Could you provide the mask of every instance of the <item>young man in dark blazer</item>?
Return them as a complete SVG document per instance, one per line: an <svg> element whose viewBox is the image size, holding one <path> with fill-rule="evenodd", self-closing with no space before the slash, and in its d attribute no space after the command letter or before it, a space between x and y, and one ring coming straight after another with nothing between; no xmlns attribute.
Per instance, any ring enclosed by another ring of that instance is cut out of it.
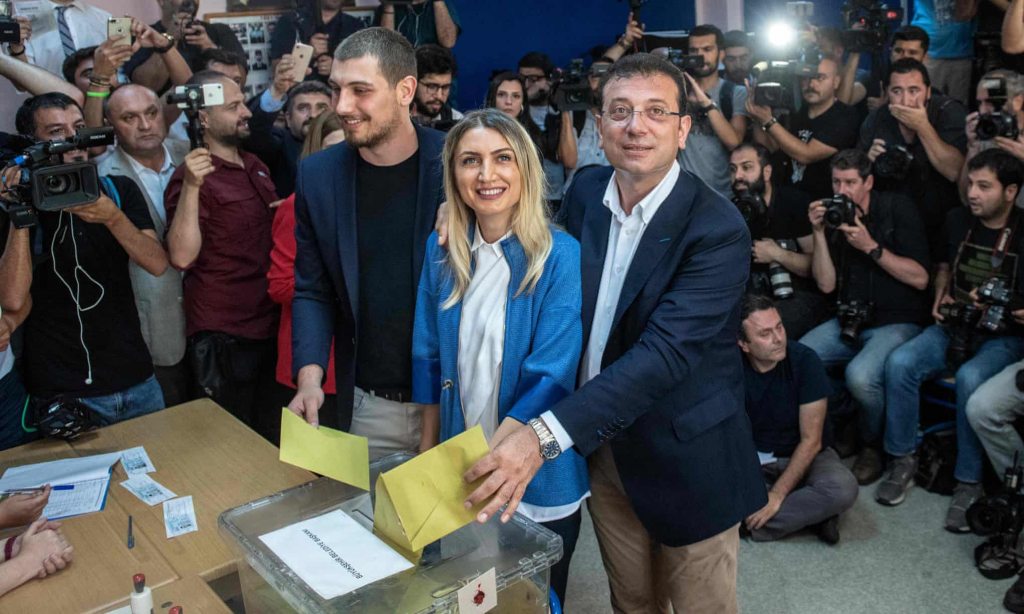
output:
<svg viewBox="0 0 1024 614"><path fill-rule="evenodd" d="M742 359L736 343L741 299L749 272L751 237L736 207L674 161L678 148L685 146L691 120L686 115L686 87L681 73L666 60L639 53L615 63L602 79L599 131L611 167L582 170L562 203L562 224L581 243L582 265L584 348L576 392L507 437L464 476L467 481L488 476L465 504L490 500L477 518L482 523L508 502L502 521L511 516L532 476L546 459L553 459L570 446L589 458L592 496L589 505L610 583L615 612L668 611L720 614L737 612L736 579L739 522L768 503L744 404Z"/></svg>
<svg viewBox="0 0 1024 614"><path fill-rule="evenodd" d="M411 352L416 293L427 240L432 231L438 205L443 201L441 158L444 134L413 125L408 111L417 87L415 54L410 43L398 33L374 27L353 34L338 46L330 79L335 109L342 121L347 141L306 158L298 168L295 203L297 247L293 307L293 368L298 390L289 408L312 424L318 424L318 411L323 402L322 384L333 336L336 340L335 353L339 422L343 427L351 422L351 432L369 438L371 459L398 451L419 451L422 406L411 403Z"/></svg>

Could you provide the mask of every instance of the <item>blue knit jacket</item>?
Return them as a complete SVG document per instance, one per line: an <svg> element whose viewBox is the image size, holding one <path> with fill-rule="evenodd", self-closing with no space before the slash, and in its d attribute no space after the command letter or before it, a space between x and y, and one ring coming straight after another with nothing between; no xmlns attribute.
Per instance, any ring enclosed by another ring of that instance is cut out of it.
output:
<svg viewBox="0 0 1024 614"><path fill-rule="evenodd" d="M514 235L500 244L511 272L506 306L505 333L498 403L499 422L508 416L525 423L541 414L574 390L582 347L580 249L577 240L557 229L553 229L553 246L535 290L515 296L527 272L527 259L522 246ZM440 404L441 442L466 431L458 375L458 355L462 302L446 310L441 308L453 291L454 279L445 261L446 251L438 245L436 232L429 238L418 290L413 338L413 402L425 404ZM572 448L552 461L545 462L526 489L523 501L533 506L554 507L576 503L590 488L585 460Z"/></svg>

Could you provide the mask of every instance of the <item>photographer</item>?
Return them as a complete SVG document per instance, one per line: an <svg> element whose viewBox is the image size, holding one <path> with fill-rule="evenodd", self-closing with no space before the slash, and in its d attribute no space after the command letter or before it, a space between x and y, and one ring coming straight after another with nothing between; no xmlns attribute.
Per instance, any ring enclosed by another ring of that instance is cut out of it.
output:
<svg viewBox="0 0 1024 614"><path fill-rule="evenodd" d="M454 55L447 49L441 46L429 44L420 46L415 50L418 77L416 95L410 110L414 122L430 127L446 130L463 117L463 114L451 107L448 102L453 80L457 73L457 65Z"/></svg>
<svg viewBox="0 0 1024 614"><path fill-rule="evenodd" d="M409 2L393 3L383 0L375 12L373 25L399 32L416 47L425 44L438 44L447 48L453 47L461 33L461 22L454 4L451 0L413 0Z"/></svg>
<svg viewBox="0 0 1024 614"><path fill-rule="evenodd" d="M917 468L916 451L920 401L920 385L950 368L955 369L957 409L957 461L954 475L958 483L946 517L946 529L956 532L969 532L965 511L982 495L983 449L965 414L969 398L982 383L1022 356L1024 338L994 333L978 326L982 311L974 309L972 293L991 278L1004 279L1011 290L1022 269L1019 260L1024 243L1019 232L1021 214L1013 205L1024 181L1024 164L1005 152L990 149L972 159L969 166L968 207L958 207L948 214L945 233L945 250L935 269L933 315L937 323L892 353L885 368L886 411L885 450L895 458L889 477L879 485L875 499L888 506L902 503ZM1008 229L1012 238L1007 242L1004 231Z"/></svg>
<svg viewBox="0 0 1024 614"><path fill-rule="evenodd" d="M746 113L757 122L753 131L756 141L766 146L772 152L781 151L792 159L792 174L790 183L815 198L825 198L832 194L832 177L828 160L838 152L855 145L860 118L855 109L836 100L836 91L839 85L838 65L831 57L819 61L817 74L812 78L800 78L800 88L804 104L792 119L788 130L774 117L772 108L755 105L753 96L747 96Z"/></svg>
<svg viewBox="0 0 1024 614"><path fill-rule="evenodd" d="M741 85L752 79L751 70L753 65L752 50L747 33L740 30L732 30L724 34L723 52L724 78L736 84Z"/></svg>
<svg viewBox="0 0 1024 614"><path fill-rule="evenodd" d="M1024 134L1020 133L1024 125L1024 76L1006 69L998 69L985 74L979 81L976 93L978 104L978 111L967 115L965 133L968 145L966 155L968 164L963 165L960 175L960 192L966 201L969 162L976 155L991 148L998 148L1006 151L1020 160L1024 161Z"/></svg>
<svg viewBox="0 0 1024 614"><path fill-rule="evenodd" d="M294 59L287 53L277 65L273 82L259 98L259 103L251 106L252 116L248 122L250 136L242 143L246 150L255 154L269 167L278 198L285 198L294 192L294 182L298 164L305 137L312 122L322 112L329 111L331 102L331 90L326 84L316 81L296 83L293 77ZM274 125L283 109L285 120L285 128Z"/></svg>
<svg viewBox="0 0 1024 614"><path fill-rule="evenodd" d="M128 76L131 82L148 87L161 96L173 86L183 83L174 79L174 73L168 70L166 62L160 57L172 48L178 51L188 66L197 60L204 50L216 48L235 53L244 54L244 50L228 24L212 24L200 21L195 18L198 11L199 0L156 0L160 6L161 18L150 26L163 41L159 44L145 45L134 53L124 67L124 74Z"/></svg>
<svg viewBox="0 0 1024 614"><path fill-rule="evenodd" d="M541 150L544 156L543 164L548 192L547 196L553 210L557 210L565 185L566 168L573 169L577 164L576 136L573 131L574 127L570 112L558 112L550 107L551 77L555 70L554 64L548 55L538 52L529 52L519 60L517 71L525 80L529 115L537 127L544 135L542 143L557 143L553 147L549 145L542 146Z"/></svg>
<svg viewBox="0 0 1024 614"><path fill-rule="evenodd" d="M684 147L680 150L678 159L682 167L702 179L710 186L728 198L732 197L731 183L727 168L730 152L741 143L747 127L747 89L721 78L718 73L718 67L723 58L724 36L718 28L712 25L702 25L691 30L688 42L690 55L702 55L704 60L703 66L696 71L683 73L688 85L688 101L694 110L692 114L692 126Z"/></svg>
<svg viewBox="0 0 1024 614"><path fill-rule="evenodd" d="M967 140L964 134L966 110L960 103L946 96L933 94L927 69L917 60L905 58L892 63L883 82L889 103L868 115L860 130L858 149L865 151L872 162L876 186L879 191L901 193L913 201L924 224L933 259L944 250L940 232L948 210L958 205L957 181L967 147Z"/></svg>
<svg viewBox="0 0 1024 614"><path fill-rule="evenodd" d="M910 58L925 63L930 57L928 53L930 39L926 31L916 26L905 26L896 32L893 36L890 49L890 65L904 58ZM873 111L887 104L888 100L885 90L884 85L880 83L881 89L880 97L867 97L867 106L869 111ZM933 88L934 95L940 93L937 88Z"/></svg>
<svg viewBox="0 0 1024 614"><path fill-rule="evenodd" d="M883 472L882 431L885 413L884 376L886 359L892 351L920 332L922 318L927 312L928 299L924 291L928 283L929 252L923 226L914 206L902 195L875 192L870 160L862 151L845 149L834 157L831 163L834 190L839 199L811 202L809 216L813 231L812 275L824 294L836 292L838 315L812 330L799 341L817 352L827 368L844 366L845 384L852 396L861 405L860 434L864 448L853 468L854 475L862 485L874 482Z"/></svg>
<svg viewBox="0 0 1024 614"><path fill-rule="evenodd" d="M567 174L564 193L568 193L573 180L578 172L587 166L608 166L609 162L601 145L600 136L597 121L600 111L598 107L594 106L589 111L576 111L571 114L575 133L576 167L570 170ZM600 78L614 63L608 56L604 56L591 64L587 79L593 96L592 101L595 105L598 99ZM561 134L561 126L559 122L559 131ZM557 120L561 123L561 115Z"/></svg>
<svg viewBox="0 0 1024 614"><path fill-rule="evenodd" d="M165 404L142 333L129 273L130 261L157 277L167 268L167 257L158 240L142 193L132 180L122 177L109 177L114 194L104 193L93 203L64 210L37 213L44 251L48 252L53 262L35 269L32 283L33 310L25 325L24 361L27 391L41 406L60 396L64 403L77 403L88 408L103 426L163 409ZM64 94L52 93L27 99L15 114L18 132L42 141L67 139L86 126L79 106ZM63 163L86 162L83 149L64 153ZM29 257L29 241L18 241L24 258ZM26 228L14 232L28 234Z"/></svg>
<svg viewBox="0 0 1024 614"><path fill-rule="evenodd" d="M310 67L314 69L307 78L326 82L329 75L334 51L338 44L353 33L363 28L362 22L357 18L345 13L342 9L343 0L306 0L300 3L297 10L283 14L277 22L271 37L270 57L272 70L276 72L277 66L283 56L292 53L295 43L300 42L314 47Z"/></svg>
<svg viewBox="0 0 1024 614"><path fill-rule="evenodd" d="M822 320L826 305L825 298L810 281L813 241L807 211L811 198L798 190L787 186L775 187L772 182L773 168L769 161L767 148L757 143L743 143L732 152L728 168L732 181L734 200L744 213L753 239L753 261L747 292L766 295L775 295L778 300L775 306L792 337L799 338ZM772 282L780 277L776 265L781 265L788 274L776 286Z"/></svg>
<svg viewBox="0 0 1024 614"><path fill-rule="evenodd" d="M258 400L270 398L262 388L272 383L276 357L277 309L269 297L267 275L270 264L272 210L269 205L277 200L267 167L255 156L240 147L249 134L247 121L252 115L243 103L242 92L235 82L221 73L206 71L195 74L188 85L219 83L223 88L224 103L198 111L208 147L192 150L172 177L164 193L168 227L167 242L173 267L185 272L183 285L188 351L195 392L208 396L249 426L258 426Z"/></svg>

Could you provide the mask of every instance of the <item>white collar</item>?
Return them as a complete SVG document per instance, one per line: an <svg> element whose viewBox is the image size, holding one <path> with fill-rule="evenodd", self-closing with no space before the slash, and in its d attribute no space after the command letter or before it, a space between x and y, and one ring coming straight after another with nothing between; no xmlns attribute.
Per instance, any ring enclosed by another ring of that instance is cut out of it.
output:
<svg viewBox="0 0 1024 614"><path fill-rule="evenodd" d="M499 256L504 256L500 246L502 242L511 236L512 231L510 230L502 237L497 241L493 243L487 243L484 239L478 223L475 224L474 240L471 248L471 252L474 253L481 247L486 246Z"/></svg>
<svg viewBox="0 0 1024 614"><path fill-rule="evenodd" d="M170 169L176 167L173 161L172 157L165 140L162 144L165 154L165 160L163 165L160 170L155 172L162 175ZM139 174L145 170L154 171L138 162L135 158L119 147L120 150L129 161L136 173Z"/></svg>
<svg viewBox="0 0 1024 614"><path fill-rule="evenodd" d="M626 215L621 205L616 175L614 172L605 191L603 203L612 213L616 217L620 224L633 215L640 215L644 225L650 223L662 203L669 195L676 185L681 170L678 162L674 161L668 173L655 188L634 207L631 215Z"/></svg>

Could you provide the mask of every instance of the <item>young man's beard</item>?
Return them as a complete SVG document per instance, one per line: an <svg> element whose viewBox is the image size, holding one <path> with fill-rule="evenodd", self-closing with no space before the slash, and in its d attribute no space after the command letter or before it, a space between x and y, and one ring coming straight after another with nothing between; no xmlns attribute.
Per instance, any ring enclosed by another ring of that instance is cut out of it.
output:
<svg viewBox="0 0 1024 614"><path fill-rule="evenodd" d="M549 94L549 90L541 90L534 93L529 99L529 104L532 106L540 106L545 104L548 102Z"/></svg>
<svg viewBox="0 0 1024 614"><path fill-rule="evenodd" d="M443 108L443 104L437 107L437 111L435 112L427 106L422 103L419 99L415 99L414 102L418 114L432 120L438 117Z"/></svg>
<svg viewBox="0 0 1024 614"><path fill-rule="evenodd" d="M743 191L747 191L751 194L758 195L764 197L766 190L766 183L762 175L748 185L746 182L741 183L733 182L732 187L734 192Z"/></svg>

